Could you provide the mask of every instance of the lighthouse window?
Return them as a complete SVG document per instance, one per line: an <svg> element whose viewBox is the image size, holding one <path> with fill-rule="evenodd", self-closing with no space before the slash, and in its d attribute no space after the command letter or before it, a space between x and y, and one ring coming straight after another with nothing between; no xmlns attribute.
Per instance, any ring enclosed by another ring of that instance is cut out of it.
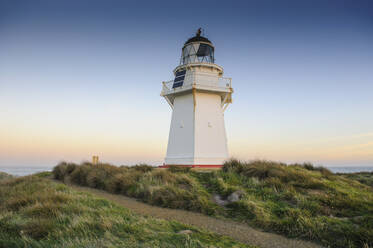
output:
<svg viewBox="0 0 373 248"><path fill-rule="evenodd" d="M186 70L182 70L177 72L176 72L174 81L173 86L172 88L181 87L183 84L186 72Z"/></svg>
<svg viewBox="0 0 373 248"><path fill-rule="evenodd" d="M184 47L183 49L182 56L182 61L181 59L182 64L186 64L190 63L201 62L214 63L214 48L208 44L202 43L198 43L196 44L190 44Z"/></svg>
<svg viewBox="0 0 373 248"><path fill-rule="evenodd" d="M183 81L179 82L173 84L173 88L181 87L183 85Z"/></svg>
<svg viewBox="0 0 373 248"><path fill-rule="evenodd" d="M187 70L183 70L176 72L175 78L176 77L178 77L182 75L185 75L186 71Z"/></svg>
<svg viewBox="0 0 373 248"><path fill-rule="evenodd" d="M174 80L174 82L183 81L185 77L185 75L181 75L183 76L176 77Z"/></svg>
<svg viewBox="0 0 373 248"><path fill-rule="evenodd" d="M200 44L199 48L197 52L198 60L201 62L209 62L213 63L214 62L213 55L213 48L210 46L206 44Z"/></svg>
<svg viewBox="0 0 373 248"><path fill-rule="evenodd" d="M200 44L199 49L198 47L197 55L198 57L205 56L209 55L209 49L208 51L209 46L205 44Z"/></svg>

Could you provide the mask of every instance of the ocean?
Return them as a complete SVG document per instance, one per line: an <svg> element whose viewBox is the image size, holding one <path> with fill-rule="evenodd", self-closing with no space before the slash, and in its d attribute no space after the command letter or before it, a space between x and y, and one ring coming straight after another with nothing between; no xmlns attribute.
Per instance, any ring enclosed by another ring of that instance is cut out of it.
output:
<svg viewBox="0 0 373 248"><path fill-rule="evenodd" d="M0 171L13 175L18 176L23 176L33 174L38 172L47 171L52 171L53 167L9 167L11 166L5 167L1 167L0 165ZM362 166L357 166L351 167L353 166L347 167L333 167L329 166L331 167L326 167L330 170L335 173L344 173L365 172L373 172L373 165L372 167Z"/></svg>
<svg viewBox="0 0 373 248"><path fill-rule="evenodd" d="M360 167L359 166L355 166L353 167L325 167L327 168L334 173L346 173L363 172L373 172L373 167L364 166Z"/></svg>
<svg viewBox="0 0 373 248"><path fill-rule="evenodd" d="M52 171L53 167L9 167L11 166L5 167L1 167L0 165L0 171L3 172L16 176L24 176L29 175L40 172L47 171Z"/></svg>

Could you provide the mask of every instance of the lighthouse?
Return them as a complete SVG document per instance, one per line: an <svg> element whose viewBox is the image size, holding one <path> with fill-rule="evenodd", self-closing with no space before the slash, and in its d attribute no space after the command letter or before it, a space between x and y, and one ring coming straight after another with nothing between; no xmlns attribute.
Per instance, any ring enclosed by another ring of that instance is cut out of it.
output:
<svg viewBox="0 0 373 248"><path fill-rule="evenodd" d="M201 29L199 29L194 37L187 40L182 49L180 64L173 70L174 80L163 82L161 94L172 108L172 115L166 156L163 168L172 165L194 167L221 167L224 162L229 157L224 119L224 112L232 101L232 95L233 91L230 78L223 77L223 68L215 63L215 59L214 54L215 48L211 41L201 35Z"/></svg>

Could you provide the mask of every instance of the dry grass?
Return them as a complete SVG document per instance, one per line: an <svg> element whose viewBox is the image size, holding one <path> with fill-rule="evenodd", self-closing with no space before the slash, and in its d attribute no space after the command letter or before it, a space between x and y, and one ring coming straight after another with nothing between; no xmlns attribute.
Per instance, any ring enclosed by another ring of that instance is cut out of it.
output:
<svg viewBox="0 0 373 248"><path fill-rule="evenodd" d="M110 192L138 198L147 203L164 207L179 208L210 214L215 213L218 208L209 199L210 195L206 192L196 179L188 175L189 168L183 168L155 169L149 166L141 165L130 167L118 167L106 164L102 164L94 165L86 163L79 165L71 164L63 162L54 168L53 172L55 179L63 180L81 185L105 190Z"/></svg>
<svg viewBox="0 0 373 248"><path fill-rule="evenodd" d="M58 184L38 176L30 176L15 179L0 181L0 247L8 248L17 247L171 247L250 247L238 243L229 238L210 233L172 221L167 221L136 215L128 210L103 199L96 198L86 193L79 193L64 185ZM192 234L178 234L179 231L188 229L192 230Z"/></svg>
<svg viewBox="0 0 373 248"><path fill-rule="evenodd" d="M13 176L8 174L4 172L1 172L0 170L0 180L10 179L14 177Z"/></svg>
<svg viewBox="0 0 373 248"><path fill-rule="evenodd" d="M315 167L308 163L302 164L288 164L259 160L248 162L232 160L225 163L222 170L199 171L182 168L158 169L152 169L145 166L139 167L117 167L109 165L100 165L94 166L89 164L75 165L63 163L56 167L54 173L56 178L137 198L147 203L164 207L185 209L216 216L223 216L246 222L250 225L257 226L269 231L283 234L287 236L316 241L331 247L352 247L373 246L373 193L372 188L357 181L337 175L322 167ZM240 200L222 207L213 202L212 195L218 193L223 199L236 191L243 192Z"/></svg>

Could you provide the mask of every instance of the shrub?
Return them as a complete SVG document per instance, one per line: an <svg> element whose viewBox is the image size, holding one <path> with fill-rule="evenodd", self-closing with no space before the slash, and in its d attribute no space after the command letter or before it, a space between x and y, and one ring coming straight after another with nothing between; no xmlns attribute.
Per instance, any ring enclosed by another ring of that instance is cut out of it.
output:
<svg viewBox="0 0 373 248"><path fill-rule="evenodd" d="M227 173L228 172L232 171L233 172L240 173L242 172L244 167L245 167L246 163L244 163L236 159L230 159L223 164L222 171Z"/></svg>
<svg viewBox="0 0 373 248"><path fill-rule="evenodd" d="M334 174L330 171L330 170L326 168L321 166L315 167L313 164L309 163L305 163L301 164L294 164L294 166L299 166L311 171L318 171L324 176L330 176Z"/></svg>
<svg viewBox="0 0 373 248"><path fill-rule="evenodd" d="M106 177L104 171L100 170L90 170L87 174L86 178L86 182L88 186L93 188L104 189L105 184L104 184Z"/></svg>
<svg viewBox="0 0 373 248"><path fill-rule="evenodd" d="M70 176L71 182L85 186L87 186L87 178L88 174L91 170L91 165L88 165L84 164L80 166L76 166L74 170L71 172Z"/></svg>
<svg viewBox="0 0 373 248"><path fill-rule="evenodd" d="M247 177L256 177L262 180L269 177L280 177L286 180L288 179L285 171L283 167L286 167L286 165L281 163L267 161L261 160L255 160L248 163L246 162L241 162L237 160L233 159L224 164L222 168L224 172L229 172L229 171L243 175Z"/></svg>
<svg viewBox="0 0 373 248"><path fill-rule="evenodd" d="M123 174L120 173L115 175L111 178L105 182L105 189L109 192L118 194L119 192L120 194L123 187L122 187L121 183L123 180Z"/></svg>
<svg viewBox="0 0 373 248"><path fill-rule="evenodd" d="M72 173L76 167L76 164L64 162L62 162L55 166L52 172L54 176L55 179L62 180L64 179L66 175L68 175Z"/></svg>

